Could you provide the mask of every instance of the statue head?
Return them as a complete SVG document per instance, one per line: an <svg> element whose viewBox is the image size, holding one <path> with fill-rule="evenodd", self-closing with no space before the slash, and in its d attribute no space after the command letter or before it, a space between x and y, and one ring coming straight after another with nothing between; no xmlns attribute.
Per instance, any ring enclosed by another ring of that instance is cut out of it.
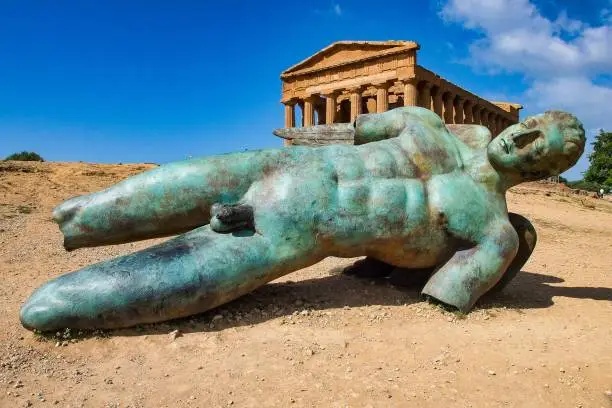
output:
<svg viewBox="0 0 612 408"><path fill-rule="evenodd" d="M490 142L487 148L487 153L490 163L501 173L515 184L526 181L533 181L560 174L574 165L583 152L586 139L584 129L581 123L574 115L560 111L548 111L543 114L529 117L517 124L508 127Z"/></svg>

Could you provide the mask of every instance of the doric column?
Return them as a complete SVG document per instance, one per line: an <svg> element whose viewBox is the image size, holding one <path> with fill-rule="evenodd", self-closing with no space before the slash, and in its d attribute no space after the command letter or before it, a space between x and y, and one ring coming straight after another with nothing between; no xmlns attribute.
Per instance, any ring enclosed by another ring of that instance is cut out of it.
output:
<svg viewBox="0 0 612 408"><path fill-rule="evenodd" d="M454 117L453 107L454 95L449 92L448 92L443 95L444 100L444 104L443 119L445 123L449 124L453 123L453 115Z"/></svg>
<svg viewBox="0 0 612 408"><path fill-rule="evenodd" d="M503 118L500 116L497 117L496 125L496 129L498 134L502 132L504 129L505 128L503 124Z"/></svg>
<svg viewBox="0 0 612 408"><path fill-rule="evenodd" d="M418 95L417 82L416 78L411 78L403 81L404 97L404 106L417 106Z"/></svg>
<svg viewBox="0 0 612 408"><path fill-rule="evenodd" d="M285 123L285 127L288 128L295 127L295 101L288 101L284 103Z"/></svg>
<svg viewBox="0 0 612 408"><path fill-rule="evenodd" d="M376 112L379 113L385 112L389 109L388 96L388 90L389 84L386 82L382 83L378 83L374 84L377 90L376 97Z"/></svg>
<svg viewBox="0 0 612 408"><path fill-rule="evenodd" d="M497 135L496 134L495 119L495 115L493 112L489 112L487 122L488 122L488 126L493 136Z"/></svg>
<svg viewBox="0 0 612 408"><path fill-rule="evenodd" d="M431 93L432 84L426 81L424 81L421 86L420 98L421 100L419 105L427 109L432 109Z"/></svg>
<svg viewBox="0 0 612 408"><path fill-rule="evenodd" d="M325 124L333 124L335 120L336 108L336 104L337 92L331 92L324 95L325 99L326 112L325 115Z"/></svg>
<svg viewBox="0 0 612 408"><path fill-rule="evenodd" d="M435 92L433 95L432 105L434 113L435 113L442 118L443 118L443 92L441 88L440 87L436 87Z"/></svg>
<svg viewBox="0 0 612 408"><path fill-rule="evenodd" d="M480 117L481 119L481 124L486 127L489 127L489 121L488 123L489 116L489 112L483 107L481 111Z"/></svg>
<svg viewBox="0 0 612 408"><path fill-rule="evenodd" d="M350 99L351 111L350 119L351 123L355 121L357 116L361 114L362 110L362 98L361 93L362 89L361 87L349 88L350 95Z"/></svg>
<svg viewBox="0 0 612 408"><path fill-rule="evenodd" d="M465 102L465 99L461 96L458 95L455 99L454 102L454 123L457 124L463 124L464 122L464 108L463 106Z"/></svg>
<svg viewBox="0 0 612 408"><path fill-rule="evenodd" d="M464 104L464 123L467 124L472 124L473 122L472 109L473 111L473 102L470 100L466 100Z"/></svg>
<svg viewBox="0 0 612 408"><path fill-rule="evenodd" d="M480 105L476 104L474 104L473 109L473 123L479 125L481 124L481 115L480 117L481 109L482 109Z"/></svg>
<svg viewBox="0 0 612 408"><path fill-rule="evenodd" d="M314 102L314 98L313 96L309 96L305 98L304 99L304 104L303 117L304 127L314 126L314 108L313 104Z"/></svg>

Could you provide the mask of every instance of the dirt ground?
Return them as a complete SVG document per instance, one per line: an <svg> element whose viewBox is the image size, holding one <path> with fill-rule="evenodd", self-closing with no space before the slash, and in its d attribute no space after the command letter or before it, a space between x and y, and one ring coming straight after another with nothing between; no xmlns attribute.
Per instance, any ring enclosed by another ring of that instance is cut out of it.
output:
<svg viewBox="0 0 612 408"><path fill-rule="evenodd" d="M47 338L22 329L18 319L19 307L36 287L59 274L149 246L151 241L65 252L58 227L51 220L51 208L71 196L98 190L152 165L103 165L76 163L0 163L0 407L72 407L420 407L611 407L612 395L612 202L573 195L559 188L537 183L515 188L508 195L509 208L530 218L538 230L538 246L529 262L504 292L483 302L469 315L454 314L420 300L418 287L398 288L385 281L362 280L341 275L340 270L355 260L331 259L294 273L224 307L190 319L105 333L85 334L62 332ZM178 329L183 336L168 335Z"/></svg>

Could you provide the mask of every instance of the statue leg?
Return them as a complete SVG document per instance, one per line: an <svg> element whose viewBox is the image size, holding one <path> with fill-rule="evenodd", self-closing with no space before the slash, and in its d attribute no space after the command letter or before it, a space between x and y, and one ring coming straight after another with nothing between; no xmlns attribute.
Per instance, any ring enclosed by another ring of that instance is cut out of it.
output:
<svg viewBox="0 0 612 408"><path fill-rule="evenodd" d="M509 213L509 218L510 222L518 234L519 240L519 246L517 254L503 276L489 292L490 293L498 292L504 289L508 284L518 273L530 257L536 245L537 239L537 234L534 227L528 219L518 214L513 213Z"/></svg>
<svg viewBox="0 0 612 408"><path fill-rule="evenodd" d="M226 234L219 234L204 226L145 250L86 267L80 270L53 279L34 292L21 309L21 322L26 328L46 331L67 328L89 329L98 328L117 328L163 321L201 313L239 297L272 280L296 270L321 261L309 251L289 246L283 241L244 230Z"/></svg>
<svg viewBox="0 0 612 408"><path fill-rule="evenodd" d="M64 245L67 250L83 247L114 244L177 234L186 232L210 223L212 207L216 203L222 206L239 204L255 179L261 176L262 168L273 159L272 152L269 157L260 152L247 152L173 163L133 176L102 191L73 198L59 205L53 212L53 217L58 224L64 236ZM249 213L238 209L230 214L219 207L219 228L235 229L236 224L247 224Z"/></svg>

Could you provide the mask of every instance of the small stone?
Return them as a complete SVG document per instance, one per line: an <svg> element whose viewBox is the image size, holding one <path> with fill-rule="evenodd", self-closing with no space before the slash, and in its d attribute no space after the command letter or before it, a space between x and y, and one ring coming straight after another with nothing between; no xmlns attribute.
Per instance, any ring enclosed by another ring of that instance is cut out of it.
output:
<svg viewBox="0 0 612 408"><path fill-rule="evenodd" d="M172 341L176 340L178 337L182 337L183 335L181 331L177 329L169 333L169 336Z"/></svg>
<svg viewBox="0 0 612 408"><path fill-rule="evenodd" d="M307 356L312 356L314 355L314 351L311 349L306 349L304 353Z"/></svg>
<svg viewBox="0 0 612 408"><path fill-rule="evenodd" d="M223 319L223 316L220 314L215 315L212 319L213 321L217 321Z"/></svg>
<svg viewBox="0 0 612 408"><path fill-rule="evenodd" d="M55 347L60 347L61 343L59 341L55 343Z"/></svg>
<svg viewBox="0 0 612 408"><path fill-rule="evenodd" d="M561 373L565 373L565 369L564 368L560 368L559 370Z"/></svg>
<svg viewBox="0 0 612 408"><path fill-rule="evenodd" d="M544 384L544 388L549 388L549 384Z"/></svg>
<svg viewBox="0 0 612 408"><path fill-rule="evenodd" d="M193 395L192 395L188 398L191 400L195 400L197 398Z"/></svg>
<svg viewBox="0 0 612 408"><path fill-rule="evenodd" d="M228 405L233 405L234 403L234 401L233 400L229 400L228 403Z"/></svg>
<svg viewBox="0 0 612 408"><path fill-rule="evenodd" d="M606 396L612 400L612 390L606 390L604 393Z"/></svg>
<svg viewBox="0 0 612 408"><path fill-rule="evenodd" d="M489 370L488 373L488 375L493 376L497 375L496 374L496 372L492 370Z"/></svg>

